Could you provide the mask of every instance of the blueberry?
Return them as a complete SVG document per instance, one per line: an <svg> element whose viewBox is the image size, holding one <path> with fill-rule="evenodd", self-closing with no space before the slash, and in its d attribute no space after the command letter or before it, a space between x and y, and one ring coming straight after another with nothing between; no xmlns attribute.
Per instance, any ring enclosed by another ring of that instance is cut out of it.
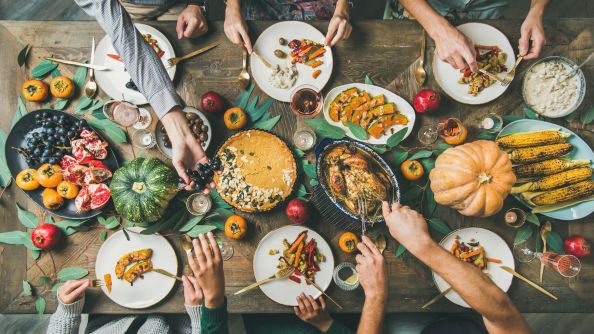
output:
<svg viewBox="0 0 594 334"><path fill-rule="evenodd" d="M45 148L42 153L42 156L47 157L51 155L52 154L51 149L47 148Z"/></svg>
<svg viewBox="0 0 594 334"><path fill-rule="evenodd" d="M41 148L38 147L33 150L32 155L37 157L42 155L43 151L42 152Z"/></svg>
<svg viewBox="0 0 594 334"><path fill-rule="evenodd" d="M43 112L42 114L42 118L46 119L47 118L50 116L49 112L45 111L47 112Z"/></svg>
<svg viewBox="0 0 594 334"><path fill-rule="evenodd" d="M55 115L53 116L52 116L51 120L54 122L58 122L59 120L59 116Z"/></svg>
<svg viewBox="0 0 594 334"><path fill-rule="evenodd" d="M213 171L209 169L210 170L205 171L204 174L204 178L208 180L212 179L212 178L214 174L214 172Z"/></svg>
<svg viewBox="0 0 594 334"><path fill-rule="evenodd" d="M55 157L51 157L53 158L49 158L49 163L51 164L55 164L59 163L59 159Z"/></svg>

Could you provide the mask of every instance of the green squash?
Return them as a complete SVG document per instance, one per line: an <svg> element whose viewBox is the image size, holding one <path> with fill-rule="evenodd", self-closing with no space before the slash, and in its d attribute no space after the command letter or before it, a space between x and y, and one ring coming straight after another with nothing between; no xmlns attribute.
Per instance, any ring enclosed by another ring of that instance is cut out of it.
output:
<svg viewBox="0 0 594 334"><path fill-rule="evenodd" d="M163 215L170 201L178 193L177 176L173 170L158 159L154 158L136 158L127 165L116 170L113 176L110 186L111 195L114 202L116 211L121 214L128 220L135 223L151 223L160 219Z"/></svg>

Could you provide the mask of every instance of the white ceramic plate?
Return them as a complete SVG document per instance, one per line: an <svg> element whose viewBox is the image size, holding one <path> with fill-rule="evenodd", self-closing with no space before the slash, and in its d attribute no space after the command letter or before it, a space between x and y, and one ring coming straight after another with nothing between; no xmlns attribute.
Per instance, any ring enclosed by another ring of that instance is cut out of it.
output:
<svg viewBox="0 0 594 334"><path fill-rule="evenodd" d="M158 303L167 296L175 284L175 280L155 272L148 272L143 274L143 278L138 278L131 286L127 281L116 278L114 268L120 257L132 251L149 248L154 251L151 259L154 268L164 269L173 274L177 274L178 268L177 258L174 250L170 243L162 236L157 234L151 235L143 235L138 233L143 229L137 228L128 229L129 242L121 230L110 236L102 245L97 255L95 271L98 278L102 279L105 274L111 274L113 283L111 294L104 285L101 289L114 302L124 307L134 309L146 308Z"/></svg>
<svg viewBox="0 0 594 334"><path fill-rule="evenodd" d="M286 238L290 243L294 241L300 232L304 230L308 230L307 240L315 238L319 252L326 257L326 261L319 264L320 270L315 276L315 281L322 289L326 290L329 286L331 282L334 268L334 258L328 243L316 232L306 227L290 225L292 226L285 226L270 232L260 241L254 255L253 264L253 268L256 281L262 280L274 274L278 271L277 266L279 257L283 254L269 255L268 253L270 249L278 249L282 254L282 241ZM321 294L313 285L307 285L305 280L301 277L302 282L299 284L289 279L274 281L260 286L260 289L272 300L280 304L290 306L297 306L296 298L299 294L304 293L317 299Z"/></svg>
<svg viewBox="0 0 594 334"><path fill-rule="evenodd" d="M288 45L282 46L278 43L279 38L283 38L289 42L294 39L309 39L320 43L324 43L325 36L319 31L311 25L304 22L294 21L287 21L277 23L269 27L259 36L254 45L253 48L259 55L271 64L290 63L290 58L289 54L291 50ZM273 86L268 82L270 71L256 56L250 56L250 67L252 76L258 85L266 94L275 99L284 102L290 102L290 96L293 89L305 84L311 85L315 87L320 91L322 90L330 78L333 66L333 60L331 48L327 46L325 54L321 59L325 63L314 69L303 64L297 64L298 77L294 86L288 89L280 89ZM277 49L281 50L288 54L287 58L281 59L276 57L273 52ZM315 69L321 69L321 73L315 80L311 75Z"/></svg>
<svg viewBox="0 0 594 334"><path fill-rule="evenodd" d="M139 92L129 89L125 87L126 83L131 79L123 63L107 56L107 54L117 54L112 45L111 39L107 34L97 45L95 56L95 64L105 66L111 69L110 71L95 71L95 75L97 83L104 92L113 99L128 101L136 105L143 105L148 103L147 99ZM135 25L142 35L148 33L157 41L158 45L164 52L161 60L166 68L168 59L175 56L174 50L171 44L168 40L161 32L154 28L145 24L135 23ZM166 69L171 80L173 80L176 70L176 66Z"/></svg>
<svg viewBox="0 0 594 334"><path fill-rule="evenodd" d="M433 73L438 83L447 95L459 102L467 104L483 104L492 101L504 93L508 87L496 82L491 86L484 89L475 96L468 94L468 84L459 84L458 81L462 74L447 63L440 60L436 50L434 55L433 66ZM509 70L513 67L515 60L515 55L514 50L506 36L499 30L487 24L474 22L460 25L456 28L459 30L476 44L491 46L498 46L501 50L507 54L507 58L506 65ZM507 73L503 72L497 75L502 78Z"/></svg>
<svg viewBox="0 0 594 334"><path fill-rule="evenodd" d="M404 138L408 137L412 131L414 126L416 114L413 108L405 99L386 89L373 85L358 83L352 83L333 88L326 96L324 100L324 107L323 111L325 119L331 124L343 128L347 136L356 140L358 140L347 127L340 122L335 122L330 118L329 113L330 105L335 98L343 91L350 88L355 87L362 91L363 90L368 92L373 97L383 94L386 98L387 103L393 102L396 105L399 112L408 118L409 122L407 125L394 125L386 130L385 134L378 139L369 136L367 140L362 141L369 144L385 144L391 135L404 128L408 128L407 132Z"/></svg>
<svg viewBox="0 0 594 334"><path fill-rule="evenodd" d="M195 108L194 107L186 106L183 110L184 112L197 114L208 127L208 131L207 132L208 138L203 148L206 152L210 144L212 137L212 127L209 121L204 114ZM165 134L165 132L161 130L162 124L160 119L157 124L156 130L156 142L158 146L162 153L171 159L172 157L172 149L164 146L164 142L163 138Z"/></svg>
<svg viewBox="0 0 594 334"><path fill-rule="evenodd" d="M484 272L490 274L493 281L503 291L507 292L512 282L513 276L509 273L498 267L501 266L507 266L515 270L514 258L512 252L509 247L501 237L492 231L481 228L472 227L454 231L447 235L441 240L440 245L449 252L457 236L461 237L461 241L468 242L472 239L479 242L484 248L487 257L502 260L501 264L489 262L487 268ZM468 308L470 307L459 295L456 291L452 290L445 297L457 305ZM450 287L449 283L433 272L433 278L436 285L441 293Z"/></svg>

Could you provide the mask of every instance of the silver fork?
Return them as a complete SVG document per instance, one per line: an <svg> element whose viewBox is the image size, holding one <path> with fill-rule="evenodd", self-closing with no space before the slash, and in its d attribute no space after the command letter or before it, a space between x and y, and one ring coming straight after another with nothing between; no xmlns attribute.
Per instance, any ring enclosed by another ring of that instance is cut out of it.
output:
<svg viewBox="0 0 594 334"><path fill-rule="evenodd" d="M523 58L522 56L518 56L514 65L512 68L506 75L503 79L501 83L506 86L510 84L513 80L515 76L515 72L517 67Z"/></svg>
<svg viewBox="0 0 594 334"><path fill-rule="evenodd" d="M357 205L358 203L358 211L361 218L362 228L362 236L365 236L366 230L366 221L365 223L367 212L367 207L366 198L363 196L358 196Z"/></svg>

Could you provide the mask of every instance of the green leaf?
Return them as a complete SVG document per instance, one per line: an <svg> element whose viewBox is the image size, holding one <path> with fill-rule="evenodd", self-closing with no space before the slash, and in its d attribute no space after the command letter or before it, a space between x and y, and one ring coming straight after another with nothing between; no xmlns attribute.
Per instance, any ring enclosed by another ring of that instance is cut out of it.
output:
<svg viewBox="0 0 594 334"><path fill-rule="evenodd" d="M305 119L305 123L311 126L314 130L320 137L334 139L341 139L345 137L345 133L343 129L332 125L328 123L325 119L319 118Z"/></svg>
<svg viewBox="0 0 594 334"><path fill-rule="evenodd" d="M408 158L408 160L417 160L423 158L428 158L432 156L433 154L433 152L426 150L422 150L413 154L413 155Z"/></svg>
<svg viewBox="0 0 594 334"><path fill-rule="evenodd" d="M23 290L22 295L25 296L32 296L32 288L30 284L30 283L25 280L23 280L22 283Z"/></svg>
<svg viewBox="0 0 594 334"><path fill-rule="evenodd" d="M204 219L204 215L199 215L201 216L195 216L193 217L189 220L181 227L178 229L180 233L181 232L187 232L197 225Z"/></svg>
<svg viewBox="0 0 594 334"><path fill-rule="evenodd" d="M251 100L246 107L244 111L249 114L254 111L256 106L259 99L259 96L254 96Z"/></svg>
<svg viewBox="0 0 594 334"><path fill-rule="evenodd" d="M12 180L12 176L9 169L8 169L6 156L5 152L6 140L7 136L0 128L0 187L5 188L9 186Z"/></svg>
<svg viewBox="0 0 594 334"><path fill-rule="evenodd" d="M238 97L235 103L235 106L245 110L248 103L250 97L255 87L255 83L252 83L248 88L248 89L241 93Z"/></svg>
<svg viewBox="0 0 594 334"><path fill-rule="evenodd" d="M424 198L425 202L426 214L430 216L432 216L434 211L435 211L436 205L434 194L430 187L430 182L428 182L425 189L425 193Z"/></svg>
<svg viewBox="0 0 594 334"><path fill-rule="evenodd" d="M95 99L95 103L94 101L93 104L89 109L93 114L96 118L102 119L106 119L106 117L102 110L101 110L105 103L109 101L110 100L101 100ZM95 113L94 112L95 111L96 111L99 110L99 112ZM100 117L97 117L97 115L100 115Z"/></svg>
<svg viewBox="0 0 594 334"><path fill-rule="evenodd" d="M71 220L65 219L67 220L62 220L55 223L56 226L59 227L66 236L72 235L78 231L75 227L79 227L84 224L88 220Z"/></svg>
<svg viewBox="0 0 594 334"><path fill-rule="evenodd" d="M43 316L46 306L46 302L44 298L42 297L38 297L35 302L35 307L37 312L39 316Z"/></svg>
<svg viewBox="0 0 594 334"><path fill-rule="evenodd" d="M493 140L496 136L496 134L495 133L485 132L479 132L477 136L478 139L491 140Z"/></svg>
<svg viewBox="0 0 594 334"><path fill-rule="evenodd" d="M399 168L402 163L407 160L409 154L407 151L403 151L393 150L395 151L391 151L391 156L388 157L389 161L393 164L395 165L395 167Z"/></svg>
<svg viewBox="0 0 594 334"><path fill-rule="evenodd" d="M218 207L220 207L230 209L233 207L227 203L227 202L223 200L215 189L211 189L211 196Z"/></svg>
<svg viewBox="0 0 594 334"><path fill-rule="evenodd" d="M362 128L359 124L356 124L350 121L347 121L347 126L351 132L357 139L362 140L367 140L368 136L366 130Z"/></svg>
<svg viewBox="0 0 594 334"><path fill-rule="evenodd" d="M523 111L527 118L532 119L538 119L540 118L538 114L535 111L528 107L525 107Z"/></svg>
<svg viewBox="0 0 594 334"><path fill-rule="evenodd" d="M80 279L88 275L88 270L84 268L80 267L65 267L67 268L63 268L57 273L57 277L59 280L64 282L70 280L75 280Z"/></svg>
<svg viewBox="0 0 594 334"><path fill-rule="evenodd" d="M107 231L105 230L101 232L99 236L99 240L102 242L104 242L106 240L107 236Z"/></svg>
<svg viewBox="0 0 594 334"><path fill-rule="evenodd" d="M216 226L208 225L197 225L189 231L186 233L191 237L195 238L197 237L201 234L206 234L206 233L214 230L218 228Z"/></svg>
<svg viewBox="0 0 594 334"><path fill-rule="evenodd" d="M395 256L398 257L399 257L406 252L406 248L404 246L400 245L399 245L395 252Z"/></svg>
<svg viewBox="0 0 594 334"><path fill-rule="evenodd" d="M51 78L56 78L54 77L60 76L62 75L60 70L58 69L60 68L55 68L51 73Z"/></svg>
<svg viewBox="0 0 594 334"><path fill-rule="evenodd" d="M392 147L399 145L406 135L408 128L405 127L392 135L388 138L387 142L387 146Z"/></svg>
<svg viewBox="0 0 594 334"><path fill-rule="evenodd" d="M557 253L561 254L565 254L564 248L563 245L563 240L560 235L556 232L552 231L546 234L547 246L551 249Z"/></svg>
<svg viewBox="0 0 594 334"><path fill-rule="evenodd" d="M17 210L17 215L20 223L26 227L29 228L33 229L38 226L38 220L35 214L21 208L18 204L16 204Z"/></svg>
<svg viewBox="0 0 594 334"><path fill-rule="evenodd" d="M452 145L445 143L441 143L437 145L433 151L433 153L436 155L434 156L438 156L441 154L446 150L453 147Z"/></svg>
<svg viewBox="0 0 594 334"><path fill-rule="evenodd" d="M534 214L530 212L528 214L527 212L526 220L531 223L537 226L540 226L540 222L538 217Z"/></svg>
<svg viewBox="0 0 594 334"><path fill-rule="evenodd" d="M317 178L316 164L305 164L303 167L304 172L308 177L313 178Z"/></svg>
<svg viewBox="0 0 594 334"><path fill-rule="evenodd" d="M105 130L106 135L116 142L121 143L126 143L127 141L126 133L120 128L117 125L113 124L114 125L109 125Z"/></svg>
<svg viewBox="0 0 594 334"><path fill-rule="evenodd" d="M21 236L22 244L29 249L35 251L40 251L40 249L33 244L32 239L31 233L24 233L27 235L23 235Z"/></svg>
<svg viewBox="0 0 594 334"><path fill-rule="evenodd" d="M32 47L28 44L19 52L17 59L18 66L21 67L25 64L29 53Z"/></svg>
<svg viewBox="0 0 594 334"><path fill-rule="evenodd" d="M524 119L524 117L516 115L505 115L501 118L503 118L504 123L510 123L515 121Z"/></svg>
<svg viewBox="0 0 594 334"><path fill-rule="evenodd" d="M51 289L52 293L56 294L59 288L63 285L64 285L65 282L59 282L55 284Z"/></svg>
<svg viewBox="0 0 594 334"><path fill-rule="evenodd" d="M18 122L26 113L27 115L27 110L22 98L20 94L17 99L17 109L13 117L12 124L12 126Z"/></svg>
<svg viewBox="0 0 594 334"><path fill-rule="evenodd" d="M255 123L262 119L265 114L268 114L268 109L272 106L273 100L270 98L268 98L263 102L250 113L249 112L249 117L252 122ZM266 118L269 118L269 114L268 117Z"/></svg>
<svg viewBox="0 0 594 334"><path fill-rule="evenodd" d="M417 186L413 186L413 187L409 189L402 194L402 200L407 203L411 203L418 199L420 199L420 197L423 191L422 188L421 188Z"/></svg>
<svg viewBox="0 0 594 334"><path fill-rule="evenodd" d="M428 223L430 228L442 234L447 234L451 232L452 231L451 229L442 219L433 217L427 220Z"/></svg>
<svg viewBox="0 0 594 334"><path fill-rule="evenodd" d="M225 218L230 216L234 214L235 213L231 210L226 208L217 208L215 211L215 213L219 214L220 216L225 217ZM210 218L209 216L208 218Z"/></svg>
<svg viewBox="0 0 594 334"><path fill-rule="evenodd" d="M42 79L44 78L55 69L58 67L58 64L50 61L46 59L44 59L34 68L32 70L32 76L38 79Z"/></svg>
<svg viewBox="0 0 594 334"><path fill-rule="evenodd" d="M311 179L309 183L310 185L310 186L314 187L318 185L319 183L317 179Z"/></svg>
<svg viewBox="0 0 594 334"><path fill-rule="evenodd" d="M111 216L107 218L102 217L98 216L100 217L97 217L99 223L105 227L107 229L114 229L118 227L120 225L118 217L114 216Z"/></svg>
<svg viewBox="0 0 594 334"><path fill-rule="evenodd" d="M300 185L297 191L297 197L305 197L308 193L306 188L304 184L300 184Z"/></svg>
<svg viewBox="0 0 594 334"><path fill-rule="evenodd" d="M384 154L385 153L388 151L388 147L384 145L369 145L374 151L380 154Z"/></svg>
<svg viewBox="0 0 594 334"><path fill-rule="evenodd" d="M47 285L51 283L51 278L47 276L40 276L38 281L40 285Z"/></svg>
<svg viewBox="0 0 594 334"><path fill-rule="evenodd" d="M83 67L78 67L73 77L73 81L80 92L82 92L84 88L84 86L87 74L87 68Z"/></svg>
<svg viewBox="0 0 594 334"><path fill-rule="evenodd" d="M299 158L303 158L305 156L305 152L302 151L302 150L295 148L293 148L294 154Z"/></svg>
<svg viewBox="0 0 594 334"><path fill-rule="evenodd" d="M227 219L217 218L208 218L206 222L210 225L213 226L222 231L224 231L226 220Z"/></svg>
<svg viewBox="0 0 594 334"><path fill-rule="evenodd" d="M371 78L367 75L366 74L364 81L364 83L370 85L374 85L374 83Z"/></svg>
<svg viewBox="0 0 594 334"><path fill-rule="evenodd" d="M31 254L31 257L35 260L39 259L41 255L41 251L39 250L30 250Z"/></svg>
<svg viewBox="0 0 594 334"><path fill-rule="evenodd" d="M63 110L66 106L68 104L69 100L65 99L62 99L58 98L55 103L53 107L53 109L58 110Z"/></svg>
<svg viewBox="0 0 594 334"><path fill-rule="evenodd" d="M268 131L273 130L271 129L277 124L280 119L281 115L278 115L274 117L264 121L257 122L253 127L257 129L260 129Z"/></svg>
<svg viewBox="0 0 594 334"><path fill-rule="evenodd" d="M594 105L591 104L591 105L584 110L581 111L580 116L580 120L583 125L588 125L594 121Z"/></svg>
<svg viewBox="0 0 594 334"><path fill-rule="evenodd" d="M423 166L425 170L425 175L428 175L435 166L435 160L431 158L422 158L424 159L420 159L419 161Z"/></svg>
<svg viewBox="0 0 594 334"><path fill-rule="evenodd" d="M80 115L85 113L85 109L89 108L93 102L93 99L90 98L86 96L82 96L79 100L75 106L75 114Z"/></svg>
<svg viewBox="0 0 594 334"><path fill-rule="evenodd" d="M525 225L521 227L520 227L517 232L515 237L514 244L514 245L519 244L527 240L532 236L533 230L531 226L529 225Z"/></svg>
<svg viewBox="0 0 594 334"><path fill-rule="evenodd" d="M23 243L23 237L27 237L28 233L27 232L19 231L12 231L10 232L6 232L0 233L0 243L3 243L13 245L22 245Z"/></svg>

